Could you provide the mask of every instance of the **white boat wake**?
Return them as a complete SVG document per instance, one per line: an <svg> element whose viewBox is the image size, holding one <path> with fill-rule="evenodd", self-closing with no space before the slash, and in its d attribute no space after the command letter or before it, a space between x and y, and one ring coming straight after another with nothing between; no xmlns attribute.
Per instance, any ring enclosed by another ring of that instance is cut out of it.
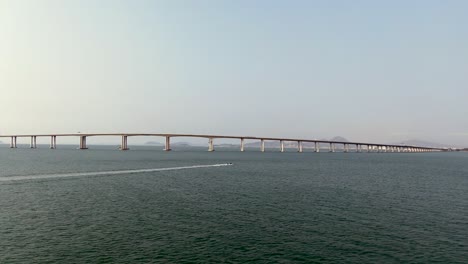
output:
<svg viewBox="0 0 468 264"><path fill-rule="evenodd" d="M141 173L154 172L165 171L182 170L202 168L218 167L229 166L233 163L221 163L223 164L199 165L188 166L176 167L160 168L144 169L124 170L108 171L86 172L69 173L53 174L22 175L16 176L8 176L0 177L0 182L11 181L32 180L41 179L60 178L75 177L94 176L109 175L130 174Z"/></svg>

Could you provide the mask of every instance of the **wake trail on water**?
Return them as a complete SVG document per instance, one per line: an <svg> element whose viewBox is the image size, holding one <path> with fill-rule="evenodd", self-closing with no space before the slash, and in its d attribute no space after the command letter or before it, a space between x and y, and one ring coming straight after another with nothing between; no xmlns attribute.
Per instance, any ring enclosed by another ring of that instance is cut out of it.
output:
<svg viewBox="0 0 468 264"><path fill-rule="evenodd" d="M107 171L85 172L66 173L54 174L44 174L30 175L8 176L0 177L0 182L12 181L31 180L42 179L61 178L76 177L93 176L110 175L129 174L144 173L151 172L168 171L183 170L205 168L231 166L233 163L224 163L222 164L200 165L185 166L179 167L157 168L145 169L123 170Z"/></svg>

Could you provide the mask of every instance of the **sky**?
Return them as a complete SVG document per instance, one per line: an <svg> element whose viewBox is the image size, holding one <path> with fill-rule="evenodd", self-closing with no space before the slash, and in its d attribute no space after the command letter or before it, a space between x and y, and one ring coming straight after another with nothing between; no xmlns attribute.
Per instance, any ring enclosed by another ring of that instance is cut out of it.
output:
<svg viewBox="0 0 468 264"><path fill-rule="evenodd" d="M225 0L146 1L86 0L0 0L0 134L116 132L179 133L311 138L321 139L342 136L353 141L393 143L413 139L468 146L468 15L468 1L458 0L327 1Z"/></svg>

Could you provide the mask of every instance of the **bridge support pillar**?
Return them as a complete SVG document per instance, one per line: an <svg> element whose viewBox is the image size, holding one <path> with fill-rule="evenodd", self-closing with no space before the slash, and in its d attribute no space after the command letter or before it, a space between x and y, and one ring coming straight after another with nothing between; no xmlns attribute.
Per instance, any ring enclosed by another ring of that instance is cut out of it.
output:
<svg viewBox="0 0 468 264"><path fill-rule="evenodd" d="M37 139L36 141L37 136L31 136L31 141L30 148L34 148L33 149L37 148Z"/></svg>
<svg viewBox="0 0 468 264"><path fill-rule="evenodd" d="M80 144L79 149L88 149L87 147L86 140L86 136L80 136Z"/></svg>
<svg viewBox="0 0 468 264"><path fill-rule="evenodd" d="M298 152L301 153L303 152L303 148L302 141L298 141Z"/></svg>
<svg viewBox="0 0 468 264"><path fill-rule="evenodd" d="M50 145L50 149L56 149L56 136L51 136Z"/></svg>
<svg viewBox="0 0 468 264"><path fill-rule="evenodd" d="M165 146L164 151L171 151L170 141L170 137L168 136L166 136L165 139Z"/></svg>
<svg viewBox="0 0 468 264"><path fill-rule="evenodd" d="M17 148L17 138L16 136L12 136L11 139L10 149L11 148Z"/></svg>
<svg viewBox="0 0 468 264"><path fill-rule="evenodd" d="M316 153L320 152L320 146L318 142L314 142L314 150Z"/></svg>
<svg viewBox="0 0 468 264"><path fill-rule="evenodd" d="M348 151L348 144L343 144L343 145L344 150L343 150L346 154Z"/></svg>
<svg viewBox="0 0 468 264"><path fill-rule="evenodd" d="M356 144L356 152L359 153L360 151L360 145L358 144Z"/></svg>
<svg viewBox="0 0 468 264"><path fill-rule="evenodd" d="M284 141L282 140L280 140L280 152L284 152Z"/></svg>
<svg viewBox="0 0 468 264"><path fill-rule="evenodd" d="M123 135L121 139L121 143L120 150L126 150L130 149L128 147L128 137L125 135Z"/></svg>
<svg viewBox="0 0 468 264"><path fill-rule="evenodd" d="M261 152L265 152L265 143L264 139L261 139L260 146L260 148Z"/></svg>
<svg viewBox="0 0 468 264"><path fill-rule="evenodd" d="M241 138L240 147L240 151L243 152L244 152L244 138Z"/></svg>
<svg viewBox="0 0 468 264"><path fill-rule="evenodd" d="M214 147L213 138L209 138L208 145L208 151L210 152L214 151Z"/></svg>

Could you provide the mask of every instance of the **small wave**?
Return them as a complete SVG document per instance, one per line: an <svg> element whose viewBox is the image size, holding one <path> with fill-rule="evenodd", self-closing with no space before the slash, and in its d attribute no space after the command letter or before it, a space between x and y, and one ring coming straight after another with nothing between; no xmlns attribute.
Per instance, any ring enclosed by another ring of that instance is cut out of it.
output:
<svg viewBox="0 0 468 264"><path fill-rule="evenodd" d="M8 176L0 177L0 182L11 181L31 180L42 179L58 178L77 177L91 176L110 175L129 174L142 173L163 171L182 170L202 168L219 167L232 165L232 163L224 163L222 164L200 165L185 166L179 167L158 168L144 169L125 170L107 171L85 172L66 173L56 174L44 174L28 175Z"/></svg>

